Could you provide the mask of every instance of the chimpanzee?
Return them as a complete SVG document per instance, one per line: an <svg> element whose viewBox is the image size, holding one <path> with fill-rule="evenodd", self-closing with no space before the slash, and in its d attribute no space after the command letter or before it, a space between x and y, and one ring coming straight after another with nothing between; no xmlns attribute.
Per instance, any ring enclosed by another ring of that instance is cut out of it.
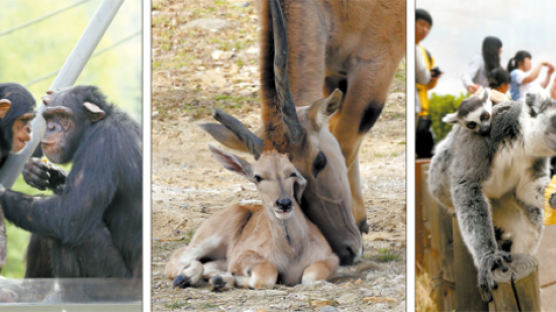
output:
<svg viewBox="0 0 556 312"><path fill-rule="evenodd" d="M34 116L33 109L34 111L35 101L33 97L23 86L13 83L2 83L0 86L0 167L2 166L10 153L18 153L26 146L26 142L30 140L30 122ZM6 243L4 217L0 210L0 271L6 261Z"/></svg>
<svg viewBox="0 0 556 312"><path fill-rule="evenodd" d="M105 97L95 86L77 86L54 92L49 91L43 99L45 106L43 116L46 122L46 132L41 142L41 148L50 161L59 164L72 163L72 168L68 175L53 165L44 163L38 159L31 160L25 167L26 181L33 187L54 189L55 195L48 197L35 197L9 190L0 190L0 202L6 218L18 226L31 232L32 236L28 249L26 277L141 277L142 264L142 147L140 126L127 115L106 101Z"/></svg>
<svg viewBox="0 0 556 312"><path fill-rule="evenodd" d="M21 85L14 83L1 83L0 87L0 167L3 164L10 152L15 153L21 152L31 137L30 121L34 118L34 114L35 100L29 91Z"/></svg>

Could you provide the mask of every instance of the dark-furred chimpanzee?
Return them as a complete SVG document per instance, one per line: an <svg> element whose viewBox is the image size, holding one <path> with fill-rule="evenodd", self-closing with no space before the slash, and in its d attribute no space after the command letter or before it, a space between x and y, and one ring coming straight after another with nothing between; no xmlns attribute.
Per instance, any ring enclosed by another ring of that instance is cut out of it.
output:
<svg viewBox="0 0 556 312"><path fill-rule="evenodd" d="M140 277L142 269L142 147L140 126L124 113L106 102L104 95L94 86L76 86L56 92L49 92L43 99L45 106L43 116L46 121L46 132L41 142L43 153L54 163L62 164L73 162L72 168L68 175L51 164L45 164L38 159L31 160L25 167L25 178L30 185L40 188L49 188L55 191L54 196L40 198L8 190L1 190L0 200L5 216L16 225L33 233L28 249L26 277ZM60 176L56 179L50 179L54 173Z"/></svg>
<svg viewBox="0 0 556 312"><path fill-rule="evenodd" d="M23 150L27 143L31 138L31 133L30 122L34 117L34 112L35 101L33 97L23 86L13 83L0 83L0 167L2 166L10 153L18 153ZM0 271L4 265L7 255L6 242L6 238L4 217L0 210Z"/></svg>
<svg viewBox="0 0 556 312"><path fill-rule="evenodd" d="M3 164L10 152L17 153L23 150L27 143L31 138L31 134L30 121L35 117L34 113L35 101L33 97L27 89L20 85L15 83L2 83L0 87L0 167Z"/></svg>

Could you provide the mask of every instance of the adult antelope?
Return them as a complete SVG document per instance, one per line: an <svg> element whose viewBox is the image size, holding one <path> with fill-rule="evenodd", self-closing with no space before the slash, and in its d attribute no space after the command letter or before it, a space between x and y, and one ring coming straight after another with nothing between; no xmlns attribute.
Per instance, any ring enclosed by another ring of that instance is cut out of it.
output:
<svg viewBox="0 0 556 312"><path fill-rule="evenodd" d="M255 184L262 198L263 205L236 205L218 212L205 221L196 232L189 246L177 250L171 257L166 267L166 276L174 280L174 286L184 287L197 285L202 278L208 279L214 288L219 289L237 285L241 287L260 288L272 288L279 280L287 285L312 283L318 280L326 280L334 274L339 262L338 258L332 251L326 240L316 226L307 219L298 204L307 183L285 154L279 154L275 150L265 151L253 165L237 156L217 149L211 146L211 150L216 159L227 169L242 175Z"/></svg>
<svg viewBox="0 0 556 312"><path fill-rule="evenodd" d="M328 97L305 103L310 105L296 107L288 78L288 41L285 22L280 5L277 1L271 1L271 22L264 24L265 35L263 43L261 77L263 101L262 110L263 127L255 135L237 123L227 123L223 125L210 123L202 125L203 129L212 135L216 140L233 149L248 151L258 158L263 149L275 148L278 152L287 154L294 165L307 180L307 186L301 200L301 206L306 215L323 233L333 250L339 257L342 264L350 264L362 254L362 239L352 214L352 195L350 190L345 159L338 143L329 130L327 118L337 110L342 99L342 92L338 91L332 92ZM216 118L222 122L222 116Z"/></svg>
<svg viewBox="0 0 556 312"><path fill-rule="evenodd" d="M308 105L316 100L328 95L337 88L344 92L344 98L339 110L330 120L330 130L339 143L346 162L353 201L353 212L356 223L361 231L368 232L365 209L360 185L358 152L364 136L371 128L379 116L386 100L388 89L398 65L405 52L405 41L406 2L402 0L356 0L352 1L340 0L281 0L287 28L289 61L287 70L289 75L293 101L298 106ZM269 3L277 0L264 0L261 7L263 24L262 37L262 73L270 73L272 66L272 27L270 22ZM263 91L263 98L270 99L272 94ZM313 157L305 161L314 161Z"/></svg>

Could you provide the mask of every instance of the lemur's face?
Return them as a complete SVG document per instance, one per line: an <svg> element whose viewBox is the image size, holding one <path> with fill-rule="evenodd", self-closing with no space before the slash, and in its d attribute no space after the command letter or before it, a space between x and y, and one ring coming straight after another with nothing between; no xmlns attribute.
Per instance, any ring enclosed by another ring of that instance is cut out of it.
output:
<svg viewBox="0 0 556 312"><path fill-rule="evenodd" d="M458 119L458 123L462 126L475 133L482 135L487 135L490 131L492 111L492 103L488 100L481 106L479 106L468 114Z"/></svg>
<svg viewBox="0 0 556 312"><path fill-rule="evenodd" d="M485 89L481 94L472 96L462 101L456 113L447 115L443 120L445 122L458 124L462 127L480 135L488 135L490 131L492 114L492 103L489 97L489 94Z"/></svg>

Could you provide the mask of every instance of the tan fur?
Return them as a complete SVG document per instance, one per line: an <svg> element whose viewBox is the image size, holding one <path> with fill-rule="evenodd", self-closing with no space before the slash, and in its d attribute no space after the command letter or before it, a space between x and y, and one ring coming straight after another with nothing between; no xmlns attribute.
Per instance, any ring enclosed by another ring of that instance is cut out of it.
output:
<svg viewBox="0 0 556 312"><path fill-rule="evenodd" d="M281 2L287 26L288 42L288 72L294 100L296 106L306 106L321 98L325 89L325 96L337 88L339 80L346 79L348 86L341 109L331 119L329 128L340 144L347 165L353 202L353 210L356 223L360 225L367 220L363 203L360 184L357 154L366 131L359 132L362 117L372 101L378 113L382 109L387 95L388 89L398 64L405 52L405 0L383 0L373 1L353 0L307 0L303 1L283 0ZM272 106L274 102L272 65L273 55L272 28L269 17L269 0L264 0L261 6L262 26L261 73L263 104L263 122L274 120Z"/></svg>
<svg viewBox="0 0 556 312"><path fill-rule="evenodd" d="M11 101L7 99L0 99L0 119L4 117L7 113L9 110L11 106Z"/></svg>
<svg viewBox="0 0 556 312"><path fill-rule="evenodd" d="M248 179L252 178L250 174L260 176L263 181L256 183L264 205L236 205L225 209L213 215L202 224L193 237L189 246L176 250L169 259L164 272L168 278L173 279L179 275L186 276L192 286L199 283L201 275L212 283L217 277L221 277L227 286L231 284L229 275L221 271L225 265L227 272L233 273L236 286L255 288L271 288L277 283L278 274L283 275L284 282L290 285L300 283L302 279L307 283L329 278L334 274L339 261L318 228L307 219L295 201L295 183L300 183L298 187L303 188L305 181L289 161L287 156L272 151L263 153L257 162L250 167L241 162L235 162L227 168L245 175ZM276 200L289 198L293 204L291 213L284 220L276 216ZM230 164L229 160L234 158L216 158L224 164ZM200 260L204 258L211 259L202 266ZM305 271L309 274L306 278Z"/></svg>
<svg viewBox="0 0 556 312"><path fill-rule="evenodd" d="M296 107L296 112L299 122L305 133L303 139L299 144L290 144L279 135L274 139L281 140L285 145L289 159L307 180L307 187L304 192L304 211L315 223L324 234L333 249L345 264L351 264L359 258L362 252L362 244L361 235L355 224L352 211L352 199L345 161L337 141L328 129L328 121L330 117L337 109L340 104L342 93L338 91L324 99L319 99L310 105L302 107ZM219 142L228 147L233 149L244 144L235 134L222 125L209 125L204 124L203 129ZM322 152L326 157L326 166L315 176L313 169L313 161ZM272 146L265 134L265 127L255 133L265 142L262 151L267 150ZM274 125L282 131L281 125ZM348 249L352 250L353 254L348 253Z"/></svg>

